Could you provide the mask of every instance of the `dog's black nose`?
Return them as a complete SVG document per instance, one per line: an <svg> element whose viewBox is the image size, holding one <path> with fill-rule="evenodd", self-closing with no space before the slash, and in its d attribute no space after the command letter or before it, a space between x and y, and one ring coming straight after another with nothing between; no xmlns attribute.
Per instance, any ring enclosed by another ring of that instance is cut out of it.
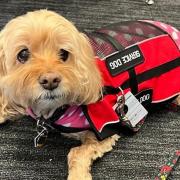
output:
<svg viewBox="0 0 180 180"><path fill-rule="evenodd" d="M39 83L44 89L51 90L56 89L61 81L61 79L59 75L55 73L47 73L42 75L41 75L39 79Z"/></svg>

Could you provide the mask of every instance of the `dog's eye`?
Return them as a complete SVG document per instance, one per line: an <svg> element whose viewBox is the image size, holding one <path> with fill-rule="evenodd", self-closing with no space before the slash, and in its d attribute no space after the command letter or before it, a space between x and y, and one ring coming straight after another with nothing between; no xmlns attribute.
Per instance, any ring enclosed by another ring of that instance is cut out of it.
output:
<svg viewBox="0 0 180 180"><path fill-rule="evenodd" d="M66 61L67 60L69 56L69 52L63 49L60 49L59 53L60 59L63 59L61 60Z"/></svg>
<svg viewBox="0 0 180 180"><path fill-rule="evenodd" d="M29 59L30 53L28 49L23 49L18 53L17 58L19 62L24 63Z"/></svg>

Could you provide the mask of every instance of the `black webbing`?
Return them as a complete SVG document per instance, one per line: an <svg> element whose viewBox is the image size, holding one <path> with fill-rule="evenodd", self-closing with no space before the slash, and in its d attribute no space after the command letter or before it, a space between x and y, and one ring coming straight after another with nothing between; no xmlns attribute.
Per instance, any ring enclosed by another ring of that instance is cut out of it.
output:
<svg viewBox="0 0 180 180"><path fill-rule="evenodd" d="M178 67L180 67L180 57L172 61L168 62L164 64L149 70L137 75L137 80L138 84L139 84L152 78L157 77L165 73ZM105 95L112 94L117 94L121 91L119 90L121 89L110 86L104 86L103 90L103 94ZM121 86L122 89L126 89L130 87L129 78L128 80L124 82Z"/></svg>
<svg viewBox="0 0 180 180"><path fill-rule="evenodd" d="M137 81L139 85L141 83L152 78L157 77L164 73L168 73L167 72L178 67L180 67L180 57L179 57L174 60L161 65L157 67L156 67L144 72L137 75ZM126 89L130 87L130 81L128 80L124 82L121 87L123 88L121 89Z"/></svg>
<svg viewBox="0 0 180 180"><path fill-rule="evenodd" d="M110 94L117 94L121 91L119 90L121 89L110 86L104 86L103 89L103 94L104 96Z"/></svg>
<svg viewBox="0 0 180 180"><path fill-rule="evenodd" d="M134 68L130 68L129 70L128 68L129 78L129 84L130 86L129 87L131 88L131 92L134 94L137 94L138 92L138 84L136 76L137 76Z"/></svg>

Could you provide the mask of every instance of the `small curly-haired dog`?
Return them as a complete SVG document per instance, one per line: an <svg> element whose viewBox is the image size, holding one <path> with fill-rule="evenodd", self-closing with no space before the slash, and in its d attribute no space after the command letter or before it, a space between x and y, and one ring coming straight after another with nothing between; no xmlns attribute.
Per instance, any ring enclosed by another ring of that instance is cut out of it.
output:
<svg viewBox="0 0 180 180"><path fill-rule="evenodd" d="M61 16L53 12L45 10L30 12L23 16L18 17L10 21L1 32L0 37L0 81L1 85L0 108L0 123L2 123L7 119L12 119L20 115L25 115L27 107L31 107L37 116L41 115L45 118L50 117L57 108L65 104L86 104L94 102L98 100L101 89L101 77L94 60L94 55L90 45L86 37L75 28L73 24ZM93 160L102 156L105 152L110 151L118 138L116 135L99 143L93 133L88 131L80 133L79 137L82 141L82 146L71 149L68 156L69 174L68 179L91 179L90 170L90 166ZM51 85L45 82L50 81Z"/></svg>
<svg viewBox="0 0 180 180"><path fill-rule="evenodd" d="M95 102L98 100L102 90L102 78L94 60L94 56L92 48L84 34L80 33L73 24L61 16L53 12L46 10L41 10L30 12L23 16L18 17L10 21L0 33L0 103L0 123L4 123L6 119L13 119L19 117L19 115L26 115L26 110L29 106L37 116L43 116L46 120L52 115L57 108L67 104L87 104ZM67 135L81 140L83 145L71 149L68 158L69 173L68 180L92 179L90 172L92 163L97 157L102 157L104 153L111 151L119 137L117 134L102 141L98 141L92 131L84 131L84 132Z"/></svg>

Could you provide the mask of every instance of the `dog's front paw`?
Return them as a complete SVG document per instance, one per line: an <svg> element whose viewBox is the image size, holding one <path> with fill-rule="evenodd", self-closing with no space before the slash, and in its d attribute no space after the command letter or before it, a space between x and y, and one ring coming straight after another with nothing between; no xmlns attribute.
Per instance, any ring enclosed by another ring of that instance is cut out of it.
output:
<svg viewBox="0 0 180 180"><path fill-rule="evenodd" d="M92 177L90 173L88 172L85 173L84 171L83 173L75 170L74 171L72 170L69 174L67 180L92 180Z"/></svg>
<svg viewBox="0 0 180 180"><path fill-rule="evenodd" d="M91 165L91 158L89 157L89 153L86 147L86 146L81 145L83 146L77 147L75 147L71 149L68 155L68 161L69 171L68 175L69 174L67 179L70 180L92 180L92 177L90 173Z"/></svg>
<svg viewBox="0 0 180 180"><path fill-rule="evenodd" d="M176 96L176 99L174 101L175 104L179 106L180 106L180 96L179 94L177 98Z"/></svg>

